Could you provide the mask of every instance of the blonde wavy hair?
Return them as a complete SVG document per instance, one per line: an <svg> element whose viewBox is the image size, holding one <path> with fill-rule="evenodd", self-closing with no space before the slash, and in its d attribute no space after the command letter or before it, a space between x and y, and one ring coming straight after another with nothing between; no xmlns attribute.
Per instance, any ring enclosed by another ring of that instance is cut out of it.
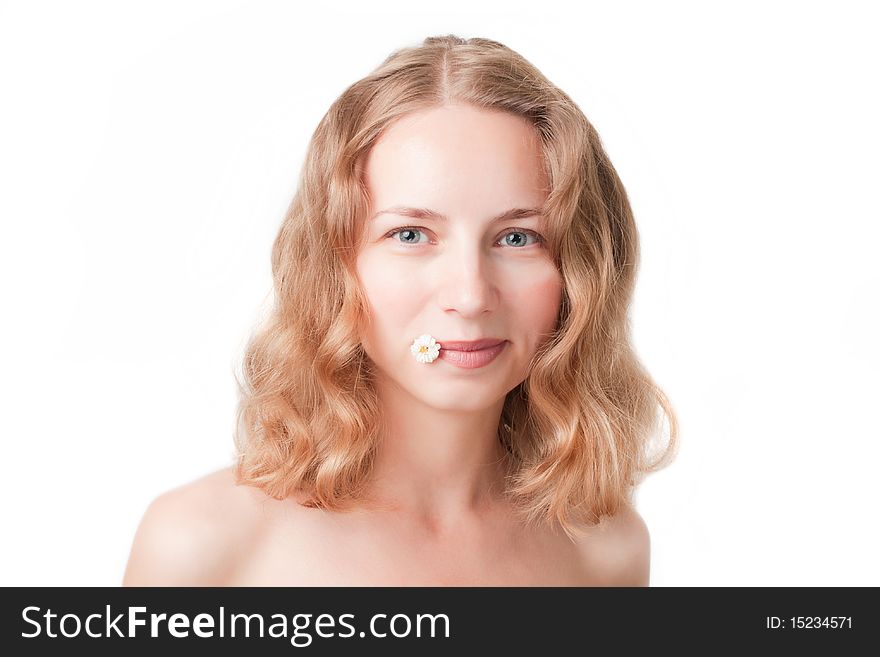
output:
<svg viewBox="0 0 880 657"><path fill-rule="evenodd" d="M381 410L374 388L375 371L360 342L361 328L370 320L354 264L370 201L362 175L362 158L389 124L412 112L454 103L507 112L527 119L539 134L551 187L544 211L546 246L564 281L564 292L555 332L535 353L526 379L506 395L497 435L509 459L505 492L525 524L558 522L571 538L580 533L579 524L593 525L631 502L634 489L646 474L672 461L679 430L669 401L641 365L630 343L628 317L639 257L638 234L626 192L592 125L573 101L519 54L494 40L447 35L426 38L421 45L396 50L370 74L348 87L326 112L310 140L297 189L272 248L272 264L275 298L274 309L249 339L243 360L235 438L237 483L255 486L276 499L305 494L303 505L341 511L362 503L379 441ZM668 440L656 444L664 416L668 422Z"/></svg>

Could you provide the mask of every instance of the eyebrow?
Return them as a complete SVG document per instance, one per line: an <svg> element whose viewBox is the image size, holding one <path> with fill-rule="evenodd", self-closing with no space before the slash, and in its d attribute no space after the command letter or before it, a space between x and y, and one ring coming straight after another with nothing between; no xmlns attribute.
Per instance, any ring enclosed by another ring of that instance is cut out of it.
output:
<svg viewBox="0 0 880 657"><path fill-rule="evenodd" d="M431 219L439 221L448 221L448 217L430 209L405 206L394 206L375 213L371 219L374 219L382 214L395 214L417 219ZM513 208L502 213L491 220L492 223L513 220L542 215L543 211L541 208Z"/></svg>

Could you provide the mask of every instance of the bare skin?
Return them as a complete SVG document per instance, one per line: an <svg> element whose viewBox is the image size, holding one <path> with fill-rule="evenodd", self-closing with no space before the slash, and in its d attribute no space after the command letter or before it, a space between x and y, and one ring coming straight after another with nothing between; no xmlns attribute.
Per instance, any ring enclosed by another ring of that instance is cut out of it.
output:
<svg viewBox="0 0 880 657"><path fill-rule="evenodd" d="M304 507L292 499L278 501L251 487L235 485L230 467L165 493L152 503L138 529L122 585L127 586L648 586L649 571L649 537L644 522L634 509L628 508L587 531L585 537L574 543L561 531L527 531L503 509L492 509L437 532L410 515L378 511L330 512Z"/></svg>
<svg viewBox="0 0 880 657"><path fill-rule="evenodd" d="M563 288L562 277L544 245L541 211L549 190L538 133L523 117L461 105L444 105L398 119L372 147L363 170L372 203L356 259L356 271L369 306L370 321L361 344L377 370L376 391L384 420L368 494L384 508L342 513L306 508L291 499L278 502L252 487L236 486L229 470L220 471L160 496L147 512L136 537L124 583L132 585L298 585L527 586L648 585L649 535L639 515L629 508L591 528L575 543L560 529L525 529L502 496L504 454L496 436L506 394L527 378L531 357L556 326ZM445 343L495 337L506 342L503 352L482 368L462 369L442 358L428 365L413 359L409 344L426 331Z"/></svg>

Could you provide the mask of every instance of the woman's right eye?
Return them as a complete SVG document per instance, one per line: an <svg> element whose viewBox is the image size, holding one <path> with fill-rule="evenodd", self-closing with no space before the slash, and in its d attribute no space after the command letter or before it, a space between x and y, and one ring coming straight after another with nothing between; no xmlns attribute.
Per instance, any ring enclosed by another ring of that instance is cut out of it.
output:
<svg viewBox="0 0 880 657"><path fill-rule="evenodd" d="M399 234L401 238L396 241L406 245L416 245L424 242L419 242L419 234L425 235L423 231L414 227L401 227L384 234L387 239Z"/></svg>

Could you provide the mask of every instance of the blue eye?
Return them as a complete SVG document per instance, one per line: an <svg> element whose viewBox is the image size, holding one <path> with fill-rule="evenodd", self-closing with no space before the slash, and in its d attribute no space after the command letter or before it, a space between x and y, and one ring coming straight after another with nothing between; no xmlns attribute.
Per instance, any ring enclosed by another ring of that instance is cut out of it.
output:
<svg viewBox="0 0 880 657"><path fill-rule="evenodd" d="M533 231L525 229L512 229L503 235L498 241L504 241L505 245L522 249L530 236L536 244L541 244L545 241L541 235ZM398 242L405 245L417 245L424 242L418 241L418 234L424 234L424 228L408 226L396 228L385 234L384 238L390 238L396 235L400 235L403 239L397 239ZM510 237L517 236L524 236L512 241Z"/></svg>
<svg viewBox="0 0 880 657"><path fill-rule="evenodd" d="M417 235L423 231L416 228L410 227L404 227L396 229L390 233L386 234L386 237L390 237L396 234L400 234L404 239L403 241L397 240L404 244L419 244Z"/></svg>
<svg viewBox="0 0 880 657"><path fill-rule="evenodd" d="M526 242L528 237L532 237L535 241L535 243L542 243L543 239L540 235L532 231L516 229L505 234L503 239L507 245L511 246L522 247ZM518 239L515 244L510 240L511 236L525 236Z"/></svg>

